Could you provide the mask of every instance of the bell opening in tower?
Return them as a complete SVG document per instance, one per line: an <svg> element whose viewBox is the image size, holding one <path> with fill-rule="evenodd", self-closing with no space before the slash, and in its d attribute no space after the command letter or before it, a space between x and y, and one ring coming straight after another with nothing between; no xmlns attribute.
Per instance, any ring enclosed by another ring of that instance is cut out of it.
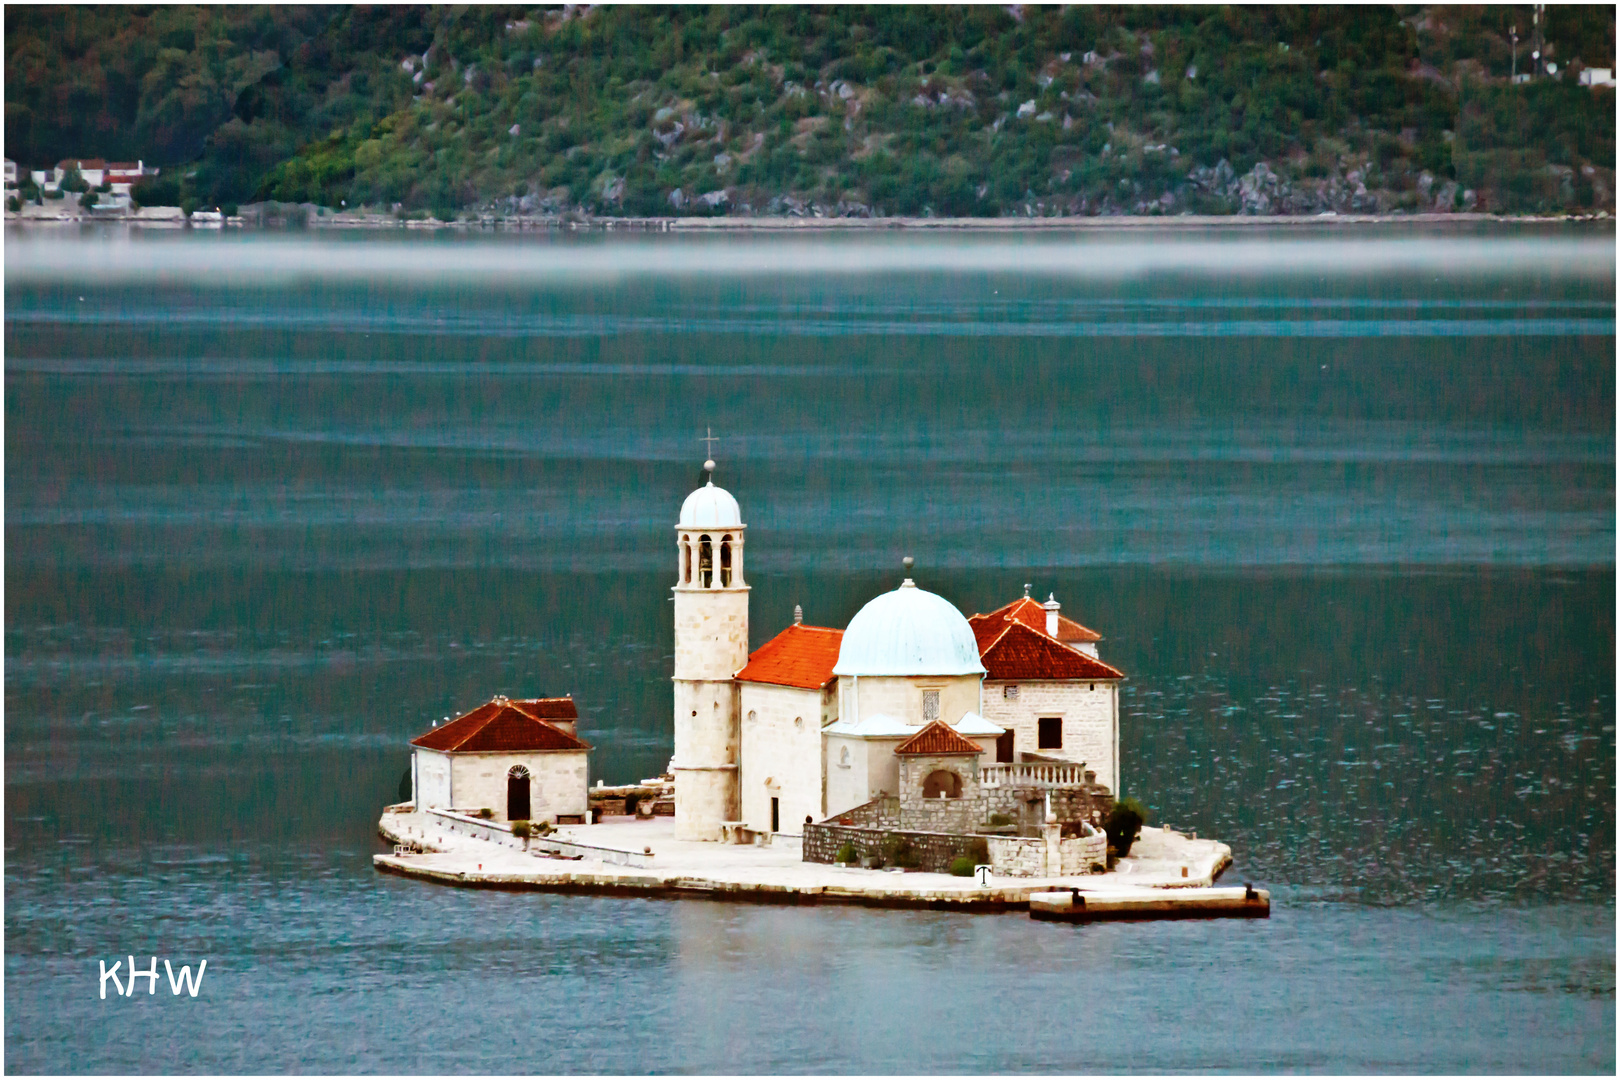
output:
<svg viewBox="0 0 1620 1080"><path fill-rule="evenodd" d="M713 557L711 537L704 533L699 540L698 568L699 572L699 584L701 588L707 589L712 587L713 571Z"/></svg>
<svg viewBox="0 0 1620 1080"><path fill-rule="evenodd" d="M732 545L730 533L722 537L720 548L720 578L722 587L730 587L732 580Z"/></svg>

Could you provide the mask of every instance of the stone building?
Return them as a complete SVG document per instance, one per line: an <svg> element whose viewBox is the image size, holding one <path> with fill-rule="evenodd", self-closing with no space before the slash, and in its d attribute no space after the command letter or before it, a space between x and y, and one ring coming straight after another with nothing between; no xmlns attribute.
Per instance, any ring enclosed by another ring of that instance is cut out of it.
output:
<svg viewBox="0 0 1620 1080"><path fill-rule="evenodd" d="M738 775L740 752L739 697L735 675L748 661L748 588L743 575L744 526L736 499L712 482L713 461L704 463L712 478L684 500L677 526L677 582L674 588L674 755L670 767L675 779L675 829L677 838L687 840L720 840L725 824L737 820L739 802Z"/></svg>
<svg viewBox="0 0 1620 1080"><path fill-rule="evenodd" d="M807 819L815 821L885 797L905 799L908 790L902 745L930 729L964 756L955 771L998 789L995 799L1085 786L1088 770L1094 786L1118 790L1118 671L1096 657L1098 634L1061 615L1055 598L1044 604L1025 598L969 621L949 600L918 587L910 577L864 605L844 630L804 625L797 609L794 624L748 655L749 588L743 577L744 526L736 499L713 484L711 460L707 482L685 499L677 525L677 579L674 588L674 772L677 837L706 840L757 833L798 833Z"/></svg>
<svg viewBox="0 0 1620 1080"><path fill-rule="evenodd" d="M1098 780L1113 791L1119 791L1119 684L1125 675L1098 658L1096 643L1102 636L1060 614L1060 604L1052 598L1042 605L1029 597L1026 589L1025 597L990 613L969 617L987 673L983 687L985 720L1006 730L996 749L996 762L1013 762L1029 758L1082 763L1097 774Z"/></svg>
<svg viewBox="0 0 1620 1080"><path fill-rule="evenodd" d="M556 822L560 819L583 819L588 807L588 753L592 748L577 737L577 708L571 698L509 699L499 695L487 703L412 740L412 792L417 809L443 808L473 811L488 809L498 821L525 820Z"/></svg>
<svg viewBox="0 0 1620 1080"><path fill-rule="evenodd" d="M843 635L841 630L802 625L802 613L796 612L795 622L751 655L737 676L742 717L740 754L747 782L741 786L741 820L760 831L796 831L796 823L824 816L822 756L823 730L837 718L834 667Z"/></svg>

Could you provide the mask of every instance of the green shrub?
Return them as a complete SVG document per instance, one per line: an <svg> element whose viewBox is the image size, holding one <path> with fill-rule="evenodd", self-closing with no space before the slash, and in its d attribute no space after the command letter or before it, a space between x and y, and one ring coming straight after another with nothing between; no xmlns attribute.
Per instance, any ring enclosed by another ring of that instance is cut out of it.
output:
<svg viewBox="0 0 1620 1080"><path fill-rule="evenodd" d="M850 863L854 863L858 861L859 857L856 849L852 842L847 841L838 848L834 856L834 862Z"/></svg>
<svg viewBox="0 0 1620 1080"><path fill-rule="evenodd" d="M989 819L989 825L993 827L1002 827L1014 824L1015 820L1012 816L1000 813L993 813Z"/></svg>
<svg viewBox="0 0 1620 1080"><path fill-rule="evenodd" d="M978 862L971 855L960 855L951 860L949 867L949 874L960 877L971 877Z"/></svg>
<svg viewBox="0 0 1620 1080"><path fill-rule="evenodd" d="M892 865L907 868L915 868L918 864L918 858L909 840L903 836L888 834L883 838L882 851L886 862Z"/></svg>
<svg viewBox="0 0 1620 1080"><path fill-rule="evenodd" d="M1120 858L1126 857L1148 815L1148 811L1135 799L1127 798L1115 802L1105 825L1109 845Z"/></svg>
<svg viewBox="0 0 1620 1080"><path fill-rule="evenodd" d="M20 211L20 200L15 196L11 196L7 198L7 209L14 213Z"/></svg>
<svg viewBox="0 0 1620 1080"><path fill-rule="evenodd" d="M512 835L516 838L525 839L531 835L531 825L529 820L523 819L515 819L510 822Z"/></svg>

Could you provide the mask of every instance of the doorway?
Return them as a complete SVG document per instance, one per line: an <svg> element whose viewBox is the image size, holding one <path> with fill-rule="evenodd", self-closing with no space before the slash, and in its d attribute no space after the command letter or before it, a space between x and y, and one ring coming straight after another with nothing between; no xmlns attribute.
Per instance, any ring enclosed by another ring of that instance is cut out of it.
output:
<svg viewBox="0 0 1620 1080"><path fill-rule="evenodd" d="M509 772L507 796L507 817L509 821L530 819L531 810L530 795L530 776L526 768L517 765Z"/></svg>
<svg viewBox="0 0 1620 1080"><path fill-rule="evenodd" d="M1010 729L1003 732L996 740L996 763L1011 763L1015 760L1014 755L1014 732Z"/></svg>
<svg viewBox="0 0 1620 1080"><path fill-rule="evenodd" d="M772 833L780 832L780 802L779 797L772 797L770 801L771 806L770 823L770 828Z"/></svg>

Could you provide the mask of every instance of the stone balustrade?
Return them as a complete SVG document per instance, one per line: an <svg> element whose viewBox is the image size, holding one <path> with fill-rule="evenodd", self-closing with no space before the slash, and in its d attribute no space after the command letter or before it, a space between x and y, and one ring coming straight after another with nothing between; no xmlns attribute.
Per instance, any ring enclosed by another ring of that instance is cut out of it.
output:
<svg viewBox="0 0 1620 1080"><path fill-rule="evenodd" d="M1086 763L1050 762L1022 762L1018 763L988 763L980 765L980 785L985 788L1022 787L1044 789L1086 787Z"/></svg>

